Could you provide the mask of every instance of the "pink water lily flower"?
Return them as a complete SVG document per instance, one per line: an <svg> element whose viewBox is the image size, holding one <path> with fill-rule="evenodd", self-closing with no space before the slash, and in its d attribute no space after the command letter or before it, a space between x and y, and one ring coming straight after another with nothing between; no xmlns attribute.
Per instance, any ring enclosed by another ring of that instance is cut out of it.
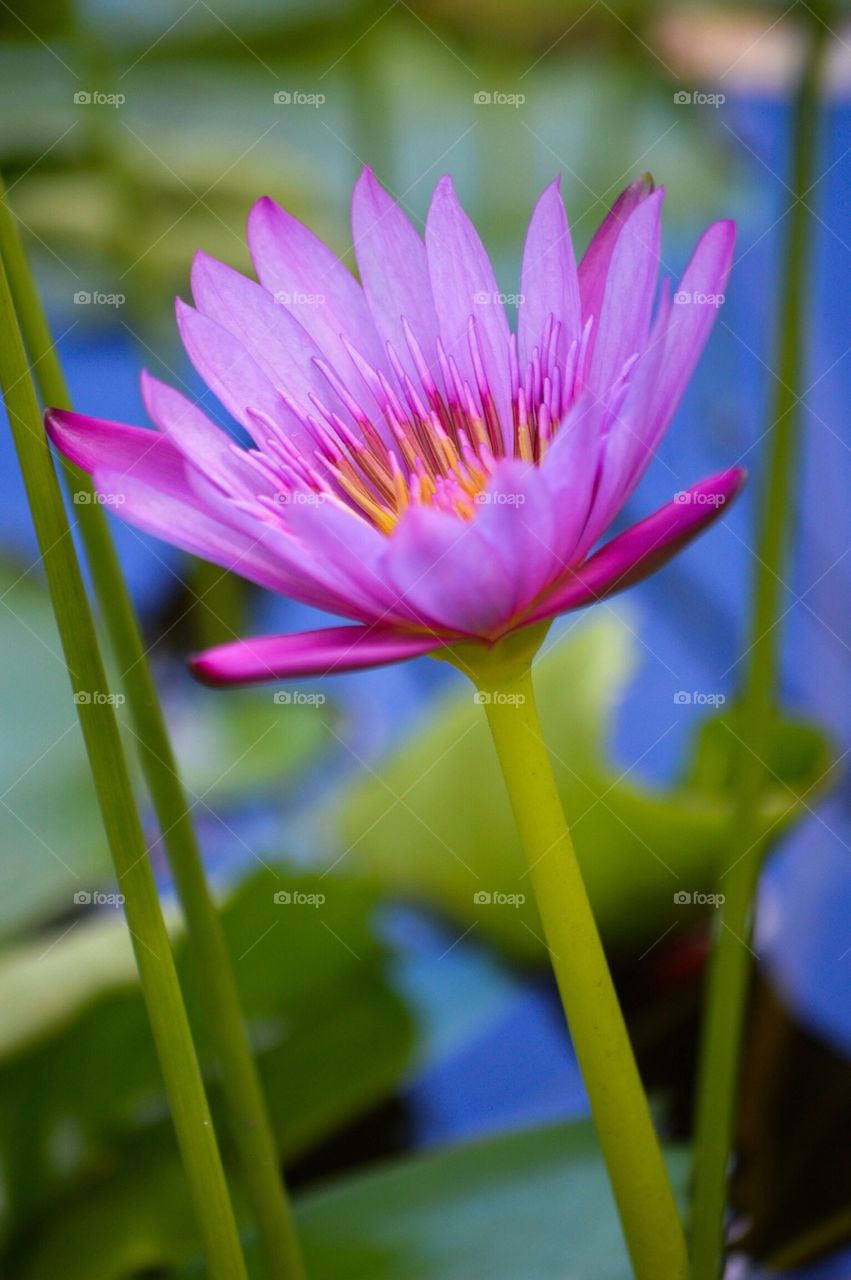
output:
<svg viewBox="0 0 851 1280"><path fill-rule="evenodd" d="M672 417L715 319L731 262L735 226L723 220L705 230L674 296L664 287L654 310L660 257L661 190L642 179L622 192L577 267L558 182L545 189L532 214L523 253L516 334L511 330L489 259L447 176L435 188L423 237L367 169L355 185L352 237L361 283L316 235L267 197L250 212L248 238L259 284L199 252L191 272L195 308L177 301L177 321L188 355L206 384L254 442L243 448L180 392L143 373L143 396L156 431L54 410L46 415L51 438L132 524L265 587L349 620L324 630L246 639L209 650L192 661L196 674L215 683L234 683L354 670L437 652L464 641L490 646L510 633L609 596L656 570L721 512L743 484L743 470L734 467L678 493L668 505L596 548L638 483Z"/></svg>

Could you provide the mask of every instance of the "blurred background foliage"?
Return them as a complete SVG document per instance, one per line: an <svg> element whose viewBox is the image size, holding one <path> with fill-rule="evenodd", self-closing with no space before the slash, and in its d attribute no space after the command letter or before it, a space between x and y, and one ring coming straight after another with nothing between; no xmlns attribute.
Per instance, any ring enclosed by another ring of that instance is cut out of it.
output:
<svg viewBox="0 0 851 1280"><path fill-rule="evenodd" d="M420 223L438 176L451 171L509 293L516 292L522 230L541 187L559 172L579 250L620 188L646 169L668 185L664 270L676 277L704 223L731 214L740 220L739 260L717 330L670 438L628 514L642 515L701 474L740 459L757 468L767 395L785 187L787 105L802 18L795 8L533 0L500 3L184 0L178 3L19 1L0 4L0 162L80 410L141 423L140 365L204 398L205 409L232 428L179 352L171 311L198 248L248 270L243 228L251 202L268 193L317 230L352 265L347 202L366 162ZM570 1213L586 1249L573 1260L584 1280L626 1275L578 1076L547 979L533 906L476 901L476 894L524 895L519 855L478 709L442 665L425 662L323 684L321 700L274 702L271 689L226 695L197 688L183 671L186 651L235 632L310 626L312 611L269 598L125 527L115 525L229 934L282 1152L297 1187L314 1276L334 1277L558 1276ZM197 1275L196 1245L120 914L92 900L113 888L86 765L11 448L3 432L0 519L0 694L7 726L0 752L0 1001L5 1011L0 1043L0 1271L18 1280ZM764 823L785 840L765 883L757 944L761 961L736 1204L756 1258L841 1278L848 1261L822 1262L848 1235L849 1157L829 1140L846 1122L851 1009L841 963L850 948L849 816L838 784L847 740L847 550L849 269L846 202L850 192L847 40L838 35L831 64L828 137L816 193L818 238L811 321L810 436L802 475L788 663ZM750 574L750 499L624 608L557 627L538 671L548 734L596 907L619 975L646 1076L663 1099L668 1133L685 1140L708 909L673 896L718 893L728 827L732 707ZM325 896L321 910L277 904L274 894L299 889ZM168 902L172 891L154 825L150 852ZM765 1096L776 1045L784 1049L783 1080ZM360 1167L422 1148L415 1161L374 1171ZM702 690L729 700L716 715L694 695ZM717 107L677 98L720 93Z"/></svg>

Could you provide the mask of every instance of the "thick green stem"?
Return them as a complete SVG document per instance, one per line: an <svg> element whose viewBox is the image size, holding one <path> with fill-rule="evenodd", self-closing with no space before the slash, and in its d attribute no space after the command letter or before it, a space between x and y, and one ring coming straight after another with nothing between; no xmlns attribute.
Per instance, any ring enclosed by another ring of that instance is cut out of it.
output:
<svg viewBox="0 0 851 1280"><path fill-rule="evenodd" d="M246 1033L233 967L218 912L209 888L187 798L177 766L139 625L102 507L92 500L75 506L96 597L122 676L134 737L186 921L188 946L193 958L208 1031L219 1065L229 1127L238 1153L244 1186L257 1224L269 1280L300 1280L305 1275L294 1221L280 1169L279 1156L260 1081ZM61 367L11 213L4 199L0 196L0 255L6 264L18 316L43 403L57 408L71 407ZM89 476L66 463L72 489L92 498L93 490Z"/></svg>
<svg viewBox="0 0 851 1280"><path fill-rule="evenodd" d="M789 216L776 390L768 441L769 456L760 497L761 514L755 548L757 566L747 667L737 724L740 739L729 868L722 881L726 900L718 925L710 964L702 1033L696 1123L694 1187L691 1221L691 1280L717 1280L721 1270L728 1173L746 1011L752 966L751 938L754 895L767 844L759 837L758 813L768 771L764 763L770 748L771 724L775 709L779 642L779 621L790 538L800 438L803 341L810 215L805 203L811 183L816 149L819 77L827 29L814 14L811 43L794 113L793 203Z"/></svg>
<svg viewBox="0 0 851 1280"><path fill-rule="evenodd" d="M210 1275L215 1280L244 1280L246 1273L235 1220L191 1033L127 768L113 703L103 697L109 689L59 487L55 475L5 272L0 265L0 379L68 670L70 675L108 842L122 893L142 988Z"/></svg>
<svg viewBox="0 0 851 1280"><path fill-rule="evenodd" d="M545 939L584 1080L636 1278L640 1280L679 1280L687 1274L686 1248L678 1212L629 1039L554 780L537 713L528 660L501 668L485 662L473 673L486 712L528 864Z"/></svg>

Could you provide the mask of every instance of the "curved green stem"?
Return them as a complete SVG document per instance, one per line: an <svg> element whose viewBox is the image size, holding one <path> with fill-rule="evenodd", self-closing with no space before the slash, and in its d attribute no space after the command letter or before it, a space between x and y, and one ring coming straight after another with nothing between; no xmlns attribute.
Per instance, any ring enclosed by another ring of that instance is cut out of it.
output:
<svg viewBox="0 0 851 1280"><path fill-rule="evenodd" d="M702 1032L696 1122L694 1189L691 1219L691 1280L717 1280L723 1261L723 1234L728 1174L745 1018L753 955L750 946L754 897L767 844L759 837L758 813L768 771L764 762L770 748L771 722L775 707L779 644L778 627L790 537L800 435L803 334L810 215L805 203L811 184L816 148L819 78L828 29L814 13L811 43L794 113L793 205L790 212L776 394L769 431L769 455L760 502L761 517L756 542L757 569L747 672L740 704L740 740L729 869L722 881L726 899L717 929L710 966Z"/></svg>
<svg viewBox="0 0 851 1280"><path fill-rule="evenodd" d="M216 1280L245 1280L246 1272L236 1224L189 1025L125 759L113 703L92 695L108 691L106 676L62 498L53 467L5 272L0 264L0 379L67 666L75 694L77 707L107 837L125 907L142 988L210 1276Z"/></svg>
<svg viewBox="0 0 851 1280"><path fill-rule="evenodd" d="M92 501L75 506L96 597L122 675L135 742L186 921L188 946L193 959L207 1028L220 1068L227 1118L240 1163L243 1183L257 1226L269 1280L301 1280L305 1274L295 1225L280 1168L279 1156L260 1080L245 1029L233 967L217 908L210 891L187 797L182 783L136 615L102 506ZM10 210L0 188L0 256L5 263L26 346L43 404L70 409L70 400L55 347ZM89 475L65 463L72 489L92 497L93 489Z"/></svg>
<svg viewBox="0 0 851 1280"><path fill-rule="evenodd" d="M529 656L522 655L502 664L495 649L483 662L466 652L461 666L473 677L486 712L528 865L545 939L586 1088L634 1270L637 1280L683 1280L687 1266L685 1241L676 1205L621 1011L554 780L536 708Z"/></svg>

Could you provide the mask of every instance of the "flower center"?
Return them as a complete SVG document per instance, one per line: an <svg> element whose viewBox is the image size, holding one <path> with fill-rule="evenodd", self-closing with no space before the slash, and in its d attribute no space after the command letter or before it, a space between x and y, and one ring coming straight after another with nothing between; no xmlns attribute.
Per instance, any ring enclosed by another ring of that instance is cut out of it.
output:
<svg viewBox="0 0 851 1280"><path fill-rule="evenodd" d="M502 421L486 374L475 319L469 319L468 340L475 385L462 375L456 362L437 341L437 371L433 374L411 329L402 322L417 382L409 375L390 344L386 347L396 386L349 345L348 351L384 421L358 401L327 362L318 359L315 364L346 409L353 426L312 396L315 415L290 405L317 446L310 460L288 442L272 441L278 476L291 489L305 489L341 500L385 534L391 535L404 513L414 505L429 505L465 520L472 520L498 460L511 457L539 465L583 381L591 328L590 318L580 338L563 344L561 324L551 316L522 376L518 363L516 335L512 334L506 354L510 389L510 422Z"/></svg>

